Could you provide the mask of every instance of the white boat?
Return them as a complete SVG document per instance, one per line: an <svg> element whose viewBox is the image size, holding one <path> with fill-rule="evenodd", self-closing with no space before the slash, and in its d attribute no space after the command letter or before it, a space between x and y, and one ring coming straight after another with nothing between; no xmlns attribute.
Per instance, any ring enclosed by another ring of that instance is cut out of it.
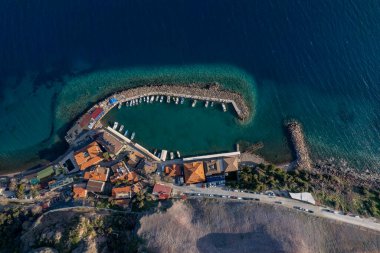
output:
<svg viewBox="0 0 380 253"><path fill-rule="evenodd" d="M119 131L120 132L122 132L123 128L124 130L124 125L121 125Z"/></svg>
<svg viewBox="0 0 380 253"><path fill-rule="evenodd" d="M180 103L183 104L184 102L184 97L181 97L181 99Z"/></svg>
<svg viewBox="0 0 380 253"><path fill-rule="evenodd" d="M113 128L115 131L118 126L118 122L114 122Z"/></svg>
<svg viewBox="0 0 380 253"><path fill-rule="evenodd" d="M211 102L211 107L215 106L214 105L214 102Z"/></svg>
<svg viewBox="0 0 380 253"><path fill-rule="evenodd" d="M161 96L160 99L160 103L164 102L163 101L163 96Z"/></svg>
<svg viewBox="0 0 380 253"><path fill-rule="evenodd" d="M170 98L172 97L168 96L167 97L167 103L170 103Z"/></svg>
<svg viewBox="0 0 380 253"><path fill-rule="evenodd" d="M118 105L118 109L120 109L122 105L120 102Z"/></svg>
<svg viewBox="0 0 380 253"><path fill-rule="evenodd" d="M228 111L227 110L226 106L223 102L222 105L222 107L224 112Z"/></svg>
<svg viewBox="0 0 380 253"><path fill-rule="evenodd" d="M146 97L143 97L143 102L146 102Z"/></svg>
<svg viewBox="0 0 380 253"><path fill-rule="evenodd" d="M157 102L159 100L159 96L157 94L155 101Z"/></svg>
<svg viewBox="0 0 380 253"><path fill-rule="evenodd" d="M137 105L139 104L139 100L137 99L135 99L136 106Z"/></svg>
<svg viewBox="0 0 380 253"><path fill-rule="evenodd" d="M179 98L177 96L175 99L175 104L178 104L179 102Z"/></svg>
<svg viewBox="0 0 380 253"><path fill-rule="evenodd" d="M196 106L197 100L194 100L192 104L192 107L195 107Z"/></svg>
<svg viewBox="0 0 380 253"><path fill-rule="evenodd" d="M150 100L151 104L154 100L154 96L151 96Z"/></svg>
<svg viewBox="0 0 380 253"><path fill-rule="evenodd" d="M158 154L157 153L157 149L154 149L153 154L154 155Z"/></svg>
<svg viewBox="0 0 380 253"><path fill-rule="evenodd" d="M142 98L140 96L139 101L139 103L142 103Z"/></svg>
<svg viewBox="0 0 380 253"><path fill-rule="evenodd" d="M131 135L131 138L130 138L132 141L135 137L135 132L134 131Z"/></svg>
<svg viewBox="0 0 380 253"><path fill-rule="evenodd" d="M180 158L181 156L180 152L179 151L175 152L177 153L177 157Z"/></svg>
<svg viewBox="0 0 380 253"><path fill-rule="evenodd" d="M170 159L173 160L174 158L174 153L172 152L170 152Z"/></svg>
<svg viewBox="0 0 380 253"><path fill-rule="evenodd" d="M160 153L160 158L162 161L166 161L167 154L167 150L162 150L161 155Z"/></svg>
<svg viewBox="0 0 380 253"><path fill-rule="evenodd" d="M208 108L209 104L209 101L206 101L205 103L205 107Z"/></svg>
<svg viewBox="0 0 380 253"><path fill-rule="evenodd" d="M124 136L127 136L128 135L128 131L127 129L124 133Z"/></svg>
<svg viewBox="0 0 380 253"><path fill-rule="evenodd" d="M126 106L127 108L129 106L129 102L127 100L125 104Z"/></svg>

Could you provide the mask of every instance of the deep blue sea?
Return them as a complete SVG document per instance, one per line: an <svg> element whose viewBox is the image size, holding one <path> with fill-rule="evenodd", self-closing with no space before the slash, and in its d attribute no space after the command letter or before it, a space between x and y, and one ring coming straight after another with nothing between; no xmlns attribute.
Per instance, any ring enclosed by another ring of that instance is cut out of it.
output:
<svg viewBox="0 0 380 253"><path fill-rule="evenodd" d="M358 168L380 168L380 1L365 0L274 1L238 0L156 1L152 0L120 1L87 0L77 1L25 1L5 0L0 2L0 172L29 168L53 159L67 148L62 138L74 116L65 114L81 111L75 103L75 96L87 95L82 101L83 109L95 100L94 93L105 95L115 82L141 82L146 75L152 80L180 79L193 80L210 79L214 75L229 82L238 76L253 83L255 115L251 124L232 131L231 142L248 135L249 141L263 141L265 146L262 154L277 162L289 159L289 153L281 122L286 118L297 118L303 123L307 139L314 159L336 157L345 159ZM166 130L155 125L152 130L162 135ZM141 139L142 144L148 144L149 140ZM230 133L226 130L219 138ZM193 126L187 125L190 133ZM213 137L208 142L212 147Z"/></svg>

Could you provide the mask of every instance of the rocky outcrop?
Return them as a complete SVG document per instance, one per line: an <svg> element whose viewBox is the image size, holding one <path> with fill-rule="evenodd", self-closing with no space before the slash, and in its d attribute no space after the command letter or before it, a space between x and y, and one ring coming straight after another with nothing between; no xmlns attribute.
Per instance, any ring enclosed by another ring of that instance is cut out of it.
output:
<svg viewBox="0 0 380 253"><path fill-rule="evenodd" d="M286 127L288 131L289 135L294 151L294 153L296 157L294 165L295 168L301 169L305 169L310 170L311 168L311 161L309 155L308 149L305 141L303 132L302 127L300 123L294 120L291 121L286 123Z"/></svg>

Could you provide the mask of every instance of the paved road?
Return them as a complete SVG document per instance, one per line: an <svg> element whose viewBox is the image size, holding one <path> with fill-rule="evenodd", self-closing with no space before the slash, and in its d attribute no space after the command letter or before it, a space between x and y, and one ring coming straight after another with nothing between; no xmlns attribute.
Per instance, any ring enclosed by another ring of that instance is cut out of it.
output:
<svg viewBox="0 0 380 253"><path fill-rule="evenodd" d="M261 202L274 205L280 205L289 208L294 209L295 206L309 210L313 211L313 214L306 211L297 210L307 214L330 219L340 222L342 222L367 228L373 230L380 231L380 224L373 221L371 219L354 217L347 215L339 214L328 212L326 208L287 198L279 197L272 197L265 195L249 193L241 192L237 192L224 190L220 188L200 188L192 186L177 186L173 185L174 191L186 193L191 193L196 195L194 197L222 198L223 195L226 199L229 197L237 198L238 200L243 201L243 198L251 198L255 201L254 199L259 199ZM275 202L282 202L278 203Z"/></svg>

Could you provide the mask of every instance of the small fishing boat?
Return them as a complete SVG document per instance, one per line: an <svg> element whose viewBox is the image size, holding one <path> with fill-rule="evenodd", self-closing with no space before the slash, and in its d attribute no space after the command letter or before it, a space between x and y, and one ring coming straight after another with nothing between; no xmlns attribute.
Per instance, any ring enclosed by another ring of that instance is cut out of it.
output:
<svg viewBox="0 0 380 253"><path fill-rule="evenodd" d="M224 112L228 111L227 110L226 106L223 102L222 105L222 107Z"/></svg>
<svg viewBox="0 0 380 253"><path fill-rule="evenodd" d="M127 100L125 103L126 107L130 106L129 105L129 102Z"/></svg>
<svg viewBox="0 0 380 253"><path fill-rule="evenodd" d="M197 100L194 100L192 104L192 107L195 107L196 106Z"/></svg>
<svg viewBox="0 0 380 253"><path fill-rule="evenodd" d="M179 151L175 152L177 153L177 157L180 158L181 158L181 155Z"/></svg>
<svg viewBox="0 0 380 253"><path fill-rule="evenodd" d="M140 96L139 101L139 103L142 103L142 98Z"/></svg>
<svg viewBox="0 0 380 253"><path fill-rule="evenodd" d="M131 135L131 138L130 138L132 141L135 137L135 132L134 131Z"/></svg>
<svg viewBox="0 0 380 253"><path fill-rule="evenodd" d="M170 103L170 98L172 97L168 96L167 97L167 103Z"/></svg>
<svg viewBox="0 0 380 253"><path fill-rule="evenodd" d="M154 96L151 96L150 101L151 103L154 102Z"/></svg>
<svg viewBox="0 0 380 253"><path fill-rule="evenodd" d="M114 122L113 128L115 131L118 126L118 122Z"/></svg>
<svg viewBox="0 0 380 253"><path fill-rule="evenodd" d="M179 102L179 98L177 96L175 99L175 104L178 104Z"/></svg>
<svg viewBox="0 0 380 253"><path fill-rule="evenodd" d="M163 96L161 96L160 99L160 103L164 102L163 101Z"/></svg>
<svg viewBox="0 0 380 253"><path fill-rule="evenodd" d="M215 106L214 105L214 102L211 102L211 107Z"/></svg>
<svg viewBox="0 0 380 253"><path fill-rule="evenodd" d="M209 101L206 101L205 103L205 107L208 108L209 104Z"/></svg>
<svg viewBox="0 0 380 253"><path fill-rule="evenodd" d="M118 109L120 109L122 105L120 102L118 105Z"/></svg>
<svg viewBox="0 0 380 253"><path fill-rule="evenodd" d="M119 131L120 132L122 132L123 128L124 130L124 125L121 125Z"/></svg>
<svg viewBox="0 0 380 253"><path fill-rule="evenodd" d="M174 153L172 152L170 152L170 159L173 160L174 158Z"/></svg>
<svg viewBox="0 0 380 253"><path fill-rule="evenodd" d="M146 102L146 97L143 97L143 102Z"/></svg>
<svg viewBox="0 0 380 253"><path fill-rule="evenodd" d="M155 101L157 102L159 100L159 96L157 94Z"/></svg>
<svg viewBox="0 0 380 253"><path fill-rule="evenodd" d="M157 149L154 149L153 154L154 155L156 155L157 151Z"/></svg>
<svg viewBox="0 0 380 253"><path fill-rule="evenodd" d="M124 136L127 136L128 134L128 129L124 132Z"/></svg>
<svg viewBox="0 0 380 253"><path fill-rule="evenodd" d="M184 97L181 97L181 99L180 103L183 104L184 102Z"/></svg>

